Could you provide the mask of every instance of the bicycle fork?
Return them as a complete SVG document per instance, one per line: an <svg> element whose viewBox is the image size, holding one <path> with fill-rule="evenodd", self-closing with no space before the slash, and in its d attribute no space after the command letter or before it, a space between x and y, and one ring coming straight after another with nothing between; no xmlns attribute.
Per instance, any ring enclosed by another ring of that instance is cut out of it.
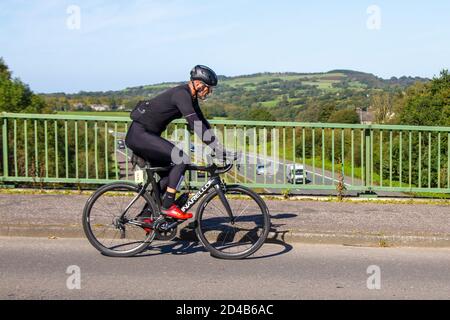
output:
<svg viewBox="0 0 450 320"><path fill-rule="evenodd" d="M213 186L214 187L227 213L230 218L230 219L232 226L235 222L235 217L234 217L229 203L227 198L226 197L222 188L222 187L225 188L225 187L221 182L217 184Z"/></svg>

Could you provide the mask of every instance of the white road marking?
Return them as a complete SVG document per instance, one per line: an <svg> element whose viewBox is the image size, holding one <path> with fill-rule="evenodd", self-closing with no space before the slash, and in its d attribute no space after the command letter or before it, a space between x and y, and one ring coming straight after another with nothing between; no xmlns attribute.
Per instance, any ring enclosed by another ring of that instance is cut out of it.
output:
<svg viewBox="0 0 450 320"><path fill-rule="evenodd" d="M131 156L128 156L123 152L118 149L115 150L120 153L126 157L129 159L127 160L131 160Z"/></svg>

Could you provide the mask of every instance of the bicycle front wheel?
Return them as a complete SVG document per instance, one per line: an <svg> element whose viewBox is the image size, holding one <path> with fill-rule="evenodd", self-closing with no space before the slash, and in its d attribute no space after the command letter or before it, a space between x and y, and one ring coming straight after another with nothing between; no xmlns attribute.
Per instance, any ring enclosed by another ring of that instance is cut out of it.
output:
<svg viewBox="0 0 450 320"><path fill-rule="evenodd" d="M196 217L197 226L196 231L197 236L205 247L214 257L226 259L242 259L247 257L254 253L262 246L266 239L270 230L270 216L268 208L260 196L251 190L242 186L227 186L224 192L225 196L229 203L234 217L234 221L231 220L225 208L222 203L216 190L208 194L199 205L197 210Z"/></svg>
<svg viewBox="0 0 450 320"><path fill-rule="evenodd" d="M154 203L147 193L139 196L139 187L133 184L124 182L125 183L114 183L106 185L100 188L88 199L83 212L83 227L86 235L90 243L98 250L105 255L116 257L129 257L141 252L151 243L155 236L154 230L143 228L137 224L138 218L144 211L149 220L145 222L152 222L155 218L154 214L156 211ZM122 216L126 209L126 213Z"/></svg>

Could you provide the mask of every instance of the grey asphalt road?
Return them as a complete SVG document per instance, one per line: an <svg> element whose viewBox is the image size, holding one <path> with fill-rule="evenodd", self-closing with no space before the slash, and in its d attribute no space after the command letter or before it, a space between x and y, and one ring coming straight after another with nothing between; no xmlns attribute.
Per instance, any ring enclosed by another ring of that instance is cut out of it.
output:
<svg viewBox="0 0 450 320"><path fill-rule="evenodd" d="M131 258L110 258L102 256L84 239L0 238L1 265L0 270L0 299L219 299L433 299L450 299L450 249L376 248L300 244L292 246L279 243L267 244L251 259L236 261L226 261L213 258L196 243L167 243L156 246L139 257ZM77 275L79 275L79 289L77 289Z"/></svg>

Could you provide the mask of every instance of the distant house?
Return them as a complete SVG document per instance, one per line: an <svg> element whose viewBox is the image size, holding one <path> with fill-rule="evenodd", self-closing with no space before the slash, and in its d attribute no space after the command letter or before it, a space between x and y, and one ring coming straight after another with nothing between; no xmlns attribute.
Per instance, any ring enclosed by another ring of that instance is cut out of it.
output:
<svg viewBox="0 0 450 320"><path fill-rule="evenodd" d="M97 111L108 111L110 110L110 106L108 105L92 105L90 106L92 110Z"/></svg>
<svg viewBox="0 0 450 320"><path fill-rule="evenodd" d="M375 116L373 111L369 109L357 108L356 107L356 111L358 114L360 119L360 123L363 124L369 125L375 122Z"/></svg>
<svg viewBox="0 0 450 320"><path fill-rule="evenodd" d="M73 105L73 109L76 110L84 110L84 105L81 103L77 103Z"/></svg>

